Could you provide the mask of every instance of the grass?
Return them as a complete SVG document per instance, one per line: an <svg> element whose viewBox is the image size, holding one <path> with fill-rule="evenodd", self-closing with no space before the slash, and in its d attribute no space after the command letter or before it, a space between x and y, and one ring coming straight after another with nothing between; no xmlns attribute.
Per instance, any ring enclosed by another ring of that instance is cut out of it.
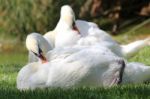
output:
<svg viewBox="0 0 150 99"><path fill-rule="evenodd" d="M138 62L145 63L145 64L150 66L150 47L147 47L145 48L138 53L136 54L138 55L136 55L130 59L128 60L131 62L136 61L134 62Z"/></svg>
<svg viewBox="0 0 150 99"><path fill-rule="evenodd" d="M150 98L149 93L150 89L149 91L150 86L148 85L135 85L137 86L125 85L127 86L118 87L114 87L106 89L100 87L98 88L91 88L87 87L81 88L76 88L66 89L64 90L60 88L52 89L39 90L33 91L25 91L21 92L17 90L13 89L10 89L9 91L6 89L0 89L0 97L4 99L8 99L8 97L14 99L40 99L44 98L49 99L104 99L102 98L107 99L130 99L146 99Z"/></svg>
<svg viewBox="0 0 150 99"><path fill-rule="evenodd" d="M100 87L96 88L88 87L74 88L64 89L58 88L54 88L42 89L44 90L39 89L32 91L31 90L27 91L21 91L17 90L16 85L16 77L19 70L26 64L27 60L27 53L26 51L20 52L22 51L18 51L18 48L22 46L22 45L13 50L10 50L14 52L13 53L9 52L5 52L5 53L0 52L0 99L40 99L44 98L49 99L104 99L131 99L150 99L150 94L149 96L150 88L150 84L129 85L125 85L117 86L110 88L106 88ZM131 33L124 33L114 38L116 39L120 42L122 42L126 43L138 39L136 38L140 38L147 37L144 35L149 35L149 32L146 32L150 30L149 28L143 27L143 28L136 30L132 35L128 36ZM130 59L128 60L131 61L141 62L147 65L150 65L150 47L147 47L142 50L136 55ZM142 36L139 32L143 32ZM123 38L125 37L129 37L127 39Z"/></svg>

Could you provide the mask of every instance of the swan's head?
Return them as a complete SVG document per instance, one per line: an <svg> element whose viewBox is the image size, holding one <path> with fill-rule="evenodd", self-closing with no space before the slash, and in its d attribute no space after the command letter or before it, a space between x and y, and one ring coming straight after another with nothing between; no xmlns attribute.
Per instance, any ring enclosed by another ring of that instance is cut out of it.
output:
<svg viewBox="0 0 150 99"><path fill-rule="evenodd" d="M42 62L43 63L47 62L47 60L43 53L43 52L40 46L41 46L42 42L40 42L40 38L41 40L40 35L39 37L37 33L32 33L28 35L26 39L26 47L30 52L34 53L34 55L38 57Z"/></svg>
<svg viewBox="0 0 150 99"><path fill-rule="evenodd" d="M61 16L61 20L64 20L69 26L70 27L79 32L76 26L75 21L75 14L72 8L70 7L72 6L66 5L65 5L61 7L61 14L60 12Z"/></svg>
<svg viewBox="0 0 150 99"><path fill-rule="evenodd" d="M61 11L60 15L62 20L66 21L67 23L72 25L75 20L75 15L73 10L69 5L65 5L61 7Z"/></svg>

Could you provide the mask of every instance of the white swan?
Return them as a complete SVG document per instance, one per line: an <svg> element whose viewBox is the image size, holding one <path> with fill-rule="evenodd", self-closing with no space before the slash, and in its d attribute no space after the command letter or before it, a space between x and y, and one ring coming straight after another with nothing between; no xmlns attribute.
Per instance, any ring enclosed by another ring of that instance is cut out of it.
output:
<svg viewBox="0 0 150 99"><path fill-rule="evenodd" d="M53 45L55 45L55 47L69 46L77 44L80 45L92 45L98 43L99 43L108 48L113 52L119 56L129 58L134 55L141 49L146 46L150 45L150 38L149 38L142 40L136 41L126 45L120 45L114 40L113 40L111 36L104 31L100 29L99 28L95 23L85 21L81 20L75 20L74 12L70 6L68 5L63 5L61 9L61 16L59 21L55 29L58 32L53 32L47 33L45 34L45 38L47 38L47 40L53 40ZM72 29L76 26L78 29L78 31ZM75 22L75 25L74 23ZM79 31L81 32L78 32ZM78 35L79 34L81 35Z"/></svg>
<svg viewBox="0 0 150 99"><path fill-rule="evenodd" d="M52 47L42 35L38 33L32 33L28 35L27 34L26 42L26 46L29 52L28 57L28 61L29 63L38 61L38 57L41 58L42 58L42 62L46 61L46 58L45 57L48 51L49 51L53 48Z"/></svg>
<svg viewBox="0 0 150 99"><path fill-rule="evenodd" d="M123 84L124 83L141 83L145 81L150 80L150 67L139 63L126 63L126 66L123 74L123 78L121 78L122 72L123 72L124 64L123 60L118 57L114 54L108 49L99 45L94 45L96 46L86 46L88 47L82 46L67 47L61 48L57 48L48 52L47 57L49 61L49 62L42 64L44 63L38 62L30 63L23 67L19 72L17 78L17 88L21 90L38 88L51 87L62 87L81 86L85 85L92 86L97 86L102 85L107 86L115 84L121 82L116 79L122 79ZM38 54L39 49L43 50L41 49L43 48L36 48L43 43L37 44L40 42L35 43L34 47L29 46L28 50L33 50ZM35 36L33 41L33 37L30 41L31 43L37 40L37 39ZM115 83L113 79L117 80ZM40 60L44 60L41 57Z"/></svg>
<svg viewBox="0 0 150 99"><path fill-rule="evenodd" d="M95 46L87 47L78 46L71 48L73 47L60 48L51 50L48 54L49 58L49 62L44 63L38 62L30 63L24 66L19 72L17 78L17 87L20 91L21 90L50 87L61 87L63 88L77 86L110 86L115 85L121 83L122 79L122 75L124 70L125 64L123 59L118 57L109 50L107 48L96 45ZM37 52L38 55L39 51L38 49L43 49L41 48L37 48L41 44L37 44L35 48L32 47L27 49L33 50L37 50L33 53Z"/></svg>

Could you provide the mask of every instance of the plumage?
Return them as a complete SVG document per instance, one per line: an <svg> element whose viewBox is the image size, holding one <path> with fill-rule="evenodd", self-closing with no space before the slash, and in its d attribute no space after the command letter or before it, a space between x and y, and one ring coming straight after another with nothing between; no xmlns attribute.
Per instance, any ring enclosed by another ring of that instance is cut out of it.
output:
<svg viewBox="0 0 150 99"><path fill-rule="evenodd" d="M90 46L85 47L81 46L67 47L55 49L51 50L47 55L48 55L49 62L42 64L39 60L39 62L30 63L24 66L19 72L17 78L17 88L21 90L50 87L61 87L63 88L77 86L110 86L115 85L121 83L122 79L122 75L125 67L124 60L120 58L114 54L108 49L104 47L102 47L98 45L94 45L89 47ZM36 51L36 46L35 49ZM98 50L101 49L103 50Z"/></svg>
<svg viewBox="0 0 150 99"><path fill-rule="evenodd" d="M82 46L78 45L71 47L61 47L50 50L47 54L47 58L49 62L45 63L44 64L39 61L38 62L30 63L24 66L19 72L17 78L17 88L21 90L40 88L51 87L61 87L63 88L77 86L111 86L121 82L121 80L124 84L129 83L142 83L148 80L150 80L150 67L140 63L133 63L135 62L130 63L126 62L126 68L123 59L119 57L110 50L107 48L100 45L102 44L94 44L96 45L88 46ZM37 50L37 46L40 46L41 42L36 42L38 43L35 43L34 47L29 46L28 51L30 49ZM34 37L30 42L34 42L40 38L38 38Z"/></svg>

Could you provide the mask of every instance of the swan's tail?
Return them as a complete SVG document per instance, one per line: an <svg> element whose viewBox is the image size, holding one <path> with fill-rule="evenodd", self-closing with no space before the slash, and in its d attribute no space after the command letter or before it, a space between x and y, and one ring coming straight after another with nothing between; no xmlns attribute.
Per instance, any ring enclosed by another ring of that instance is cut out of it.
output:
<svg viewBox="0 0 150 99"><path fill-rule="evenodd" d="M134 55L139 51L146 46L150 46L150 38L146 38L148 39L140 40L136 41L126 45L121 45L122 53L124 57L128 58Z"/></svg>

